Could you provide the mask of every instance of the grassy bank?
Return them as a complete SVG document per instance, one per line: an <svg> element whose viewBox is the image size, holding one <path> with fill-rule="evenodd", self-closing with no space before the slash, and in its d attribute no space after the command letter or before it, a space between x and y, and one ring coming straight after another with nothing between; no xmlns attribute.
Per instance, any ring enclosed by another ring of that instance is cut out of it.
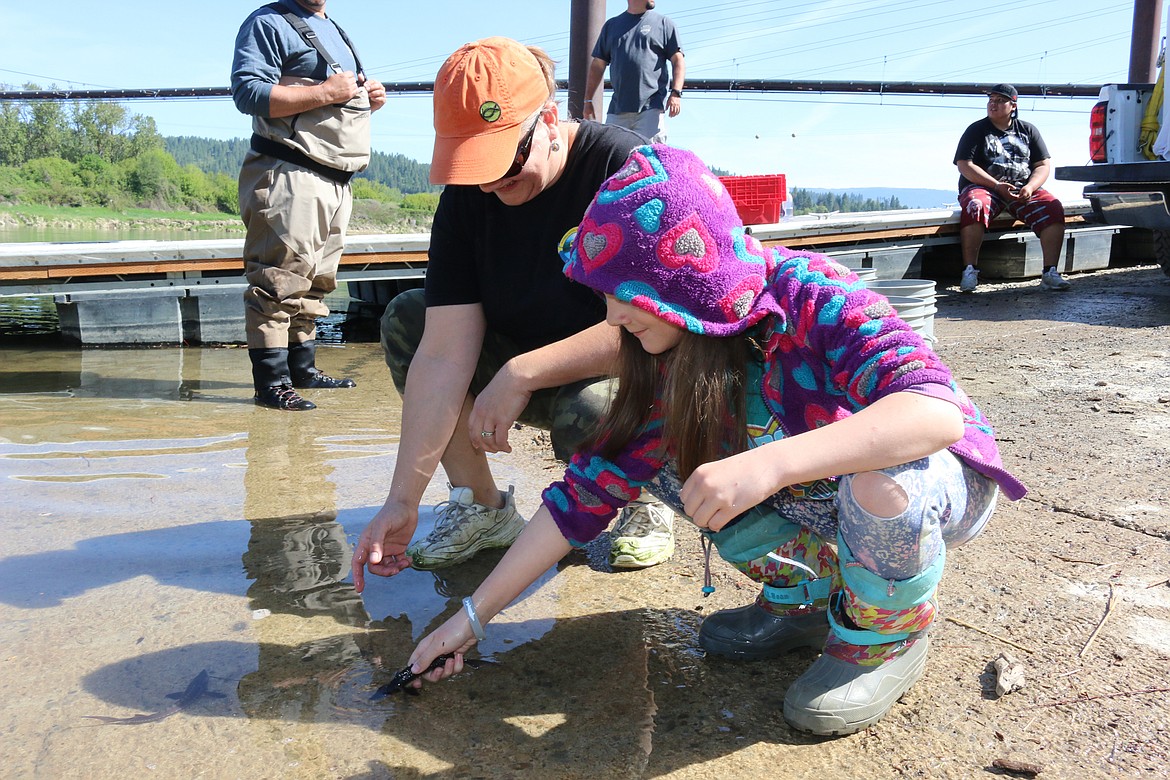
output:
<svg viewBox="0 0 1170 780"><path fill-rule="evenodd" d="M32 205L0 205L0 226L69 229L131 229L162 228L170 230L189 230L193 232L204 230L238 230L243 235L243 227L237 216L220 213L199 213L183 211L158 211L147 209L111 209L100 207L69 207Z"/></svg>
<svg viewBox="0 0 1170 780"><path fill-rule="evenodd" d="M178 211L159 211L141 208L129 209L111 209L99 207L74 207L31 205L0 205L0 227L17 227L102 230L148 230L154 228L171 231L188 231L195 234L206 231L245 233L239 215ZM406 233L429 232L432 214L410 210L371 200L356 200L350 224L350 233Z"/></svg>

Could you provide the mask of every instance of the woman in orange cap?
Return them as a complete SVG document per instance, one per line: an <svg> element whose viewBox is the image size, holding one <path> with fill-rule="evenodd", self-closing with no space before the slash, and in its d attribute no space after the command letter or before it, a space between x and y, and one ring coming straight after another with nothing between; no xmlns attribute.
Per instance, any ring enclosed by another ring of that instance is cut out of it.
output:
<svg viewBox="0 0 1170 780"><path fill-rule="evenodd" d="M550 430L555 453L566 460L608 403L610 362L617 349L615 330L604 324L605 306L593 292L564 278L559 250L564 239L575 229L598 187L643 140L628 130L595 123L563 121L558 117L553 62L541 49L496 36L465 45L449 57L436 76L434 98L435 141L430 181L445 185L433 224L425 289L405 292L391 301L382 320L382 340L395 385L403 397L402 438L389 495L360 538L352 560L356 587L364 588L364 570L388 577L407 567L433 569L455 565L485 548L509 546L525 525L510 494L497 489L485 454L510 451L508 432L517 420ZM617 565L652 565L668 558L673 550L672 514L662 504L636 504L619 520ZM434 532L411 545L423 494L440 461L451 485L450 499L439 506Z"/></svg>

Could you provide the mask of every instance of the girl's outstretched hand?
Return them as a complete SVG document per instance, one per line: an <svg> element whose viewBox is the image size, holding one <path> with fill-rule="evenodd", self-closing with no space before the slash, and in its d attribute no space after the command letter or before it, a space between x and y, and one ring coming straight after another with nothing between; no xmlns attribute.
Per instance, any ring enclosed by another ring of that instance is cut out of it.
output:
<svg viewBox="0 0 1170 780"><path fill-rule="evenodd" d="M476 644L476 640L472 632L466 616L462 609L421 641L410 657L409 664L413 671L420 672L427 669L438 656L445 654L454 654L444 665L422 674L411 683L411 687L422 688L422 681L435 682L461 672L464 667L464 654Z"/></svg>

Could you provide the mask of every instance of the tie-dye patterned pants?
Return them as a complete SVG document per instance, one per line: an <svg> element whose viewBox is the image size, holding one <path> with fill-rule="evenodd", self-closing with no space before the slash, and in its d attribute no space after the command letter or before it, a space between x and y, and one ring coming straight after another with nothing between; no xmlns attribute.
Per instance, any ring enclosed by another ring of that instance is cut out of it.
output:
<svg viewBox="0 0 1170 780"><path fill-rule="evenodd" d="M717 533L705 532L724 559L764 587L757 604L776 615L825 611L832 630L825 651L850 662L876 665L893 657L926 632L935 615L934 595L943 573L947 547L955 547L977 536L993 513L999 489L992 480L963 465L954 455L945 450L923 459L875 472L894 480L907 497L907 509L895 517L881 517L866 511L853 494L854 475L842 477L836 499L817 501L792 498L785 490L745 514ZM664 472L650 490L681 513L677 475Z"/></svg>

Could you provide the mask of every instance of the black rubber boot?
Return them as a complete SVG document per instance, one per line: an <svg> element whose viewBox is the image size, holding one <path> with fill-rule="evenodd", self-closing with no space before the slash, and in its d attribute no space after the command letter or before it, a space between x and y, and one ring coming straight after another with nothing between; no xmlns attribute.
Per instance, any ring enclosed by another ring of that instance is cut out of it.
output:
<svg viewBox="0 0 1170 780"><path fill-rule="evenodd" d="M699 636L700 645L706 652L739 660L758 660L774 658L801 647L822 649L830 627L824 610L782 617L776 616L755 603L744 607L719 611L707 617L701 625Z"/></svg>
<svg viewBox="0 0 1170 780"><path fill-rule="evenodd" d="M307 341L297 345L290 345L288 352L288 365L291 376L292 387L303 389L328 389L353 388L357 384L350 378L336 379L318 370L315 366L316 341Z"/></svg>
<svg viewBox="0 0 1170 780"><path fill-rule="evenodd" d="M258 348L249 350L255 390L254 400L255 404L283 410L300 411L315 409L316 405L298 395L291 385L288 368L289 350L281 348Z"/></svg>

